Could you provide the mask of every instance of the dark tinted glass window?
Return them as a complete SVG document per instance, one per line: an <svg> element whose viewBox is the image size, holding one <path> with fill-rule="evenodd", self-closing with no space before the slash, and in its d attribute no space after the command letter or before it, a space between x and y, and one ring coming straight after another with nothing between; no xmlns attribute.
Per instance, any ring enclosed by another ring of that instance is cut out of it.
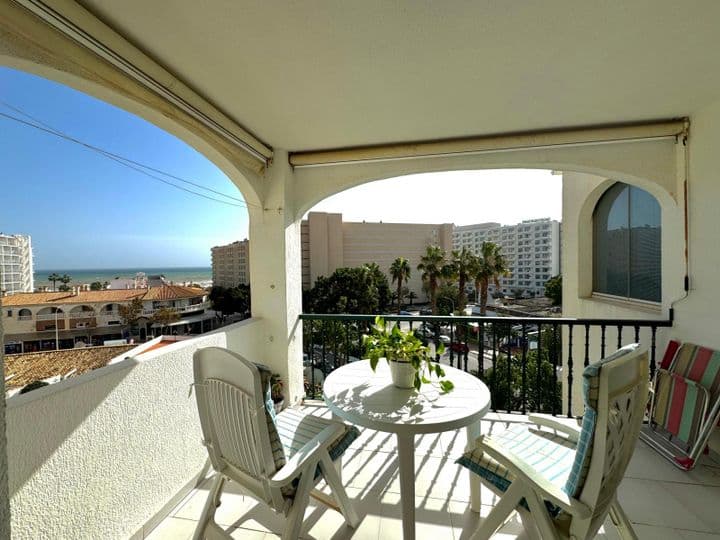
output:
<svg viewBox="0 0 720 540"><path fill-rule="evenodd" d="M661 218L660 207L656 199L644 190L621 183L616 183L603 195L596 207L593 217L594 236L593 279L593 288L595 292L636 299L661 302Z"/></svg>

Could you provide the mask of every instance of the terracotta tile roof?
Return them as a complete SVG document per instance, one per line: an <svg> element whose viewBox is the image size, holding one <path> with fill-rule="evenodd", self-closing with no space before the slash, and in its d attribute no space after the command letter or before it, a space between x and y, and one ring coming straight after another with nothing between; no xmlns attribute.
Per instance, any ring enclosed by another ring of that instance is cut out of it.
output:
<svg viewBox="0 0 720 540"><path fill-rule="evenodd" d="M116 346L91 347L56 351L49 351L32 353L5 355L5 364L4 377L13 376L5 382L6 389L21 387L31 382L56 376L64 376L73 369L77 370L73 375L78 375L105 366L112 359L137 346L138 345L122 345Z"/></svg>
<svg viewBox="0 0 720 540"><path fill-rule="evenodd" d="M70 292L53 292L19 293L5 296L0 298L0 304L5 307L12 307L47 304L69 304L131 301L134 298L140 298L144 300L168 300L197 297L205 294L205 289L171 285L166 285L161 287L152 287L148 289L132 289L89 291L81 291L74 295Z"/></svg>
<svg viewBox="0 0 720 540"><path fill-rule="evenodd" d="M160 287L153 287L147 290L147 294L142 298L145 300L170 300L196 297L206 294L205 290L200 288L172 285L167 285Z"/></svg>

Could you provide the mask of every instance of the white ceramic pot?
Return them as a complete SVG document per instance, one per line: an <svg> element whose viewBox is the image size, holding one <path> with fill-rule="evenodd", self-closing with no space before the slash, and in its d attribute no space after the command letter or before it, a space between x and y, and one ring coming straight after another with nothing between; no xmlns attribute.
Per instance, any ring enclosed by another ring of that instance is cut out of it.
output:
<svg viewBox="0 0 720 540"><path fill-rule="evenodd" d="M389 361L392 382L397 387L407 389L414 387L415 375L416 371L410 362L403 362Z"/></svg>

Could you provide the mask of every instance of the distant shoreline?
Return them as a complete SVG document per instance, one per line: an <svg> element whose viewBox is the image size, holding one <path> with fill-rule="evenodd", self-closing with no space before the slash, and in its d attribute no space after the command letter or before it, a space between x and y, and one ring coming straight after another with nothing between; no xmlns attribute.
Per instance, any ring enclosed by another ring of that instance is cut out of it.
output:
<svg viewBox="0 0 720 540"><path fill-rule="evenodd" d="M211 286L212 282L212 272L210 267L142 267L136 268L88 269L66 269L36 270L34 274L35 288L53 285L47 278L53 272L60 275L66 274L72 278L70 285L90 284L97 281L101 283L110 282L117 278L134 278L138 272L144 272L147 276L154 275L162 275L169 281L175 284L182 284L197 283L204 287Z"/></svg>

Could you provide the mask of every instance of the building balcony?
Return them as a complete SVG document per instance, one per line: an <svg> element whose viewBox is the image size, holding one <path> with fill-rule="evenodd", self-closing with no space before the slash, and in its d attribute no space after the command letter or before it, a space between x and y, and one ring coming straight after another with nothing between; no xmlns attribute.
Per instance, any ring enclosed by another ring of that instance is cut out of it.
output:
<svg viewBox="0 0 720 540"><path fill-rule="evenodd" d="M15 537L60 537L182 539L191 537L210 487L194 398L188 399L187 391L192 379L192 353L201 346L228 346L251 358L261 358L264 321L251 319L217 332L142 353L124 353L127 357L100 369L7 400L7 429L12 530ZM705 456L695 470L687 474L673 467L640 441L619 491L619 499L640 538L714 538L720 531L715 502L720 492L718 456ZM347 528L341 515L311 499L302 534L302 539L402 538L396 438L365 428L343 457L343 482L362 520L356 529ZM415 444L416 520L417 538L468 538L498 500L489 490L482 488L479 514L469 508L471 475L454 462L468 445L464 430L418 436ZM284 530L284 520L231 484L216 515L219 524L234 538L275 538ZM484 434L527 419L522 414L489 413L481 424ZM522 525L516 514L503 527L495 538L525 538ZM319 402L307 401L302 407L313 415L329 417L329 411ZM597 537L603 539L618 538L609 518ZM46 513L50 509L55 519L38 522L38 500Z"/></svg>

